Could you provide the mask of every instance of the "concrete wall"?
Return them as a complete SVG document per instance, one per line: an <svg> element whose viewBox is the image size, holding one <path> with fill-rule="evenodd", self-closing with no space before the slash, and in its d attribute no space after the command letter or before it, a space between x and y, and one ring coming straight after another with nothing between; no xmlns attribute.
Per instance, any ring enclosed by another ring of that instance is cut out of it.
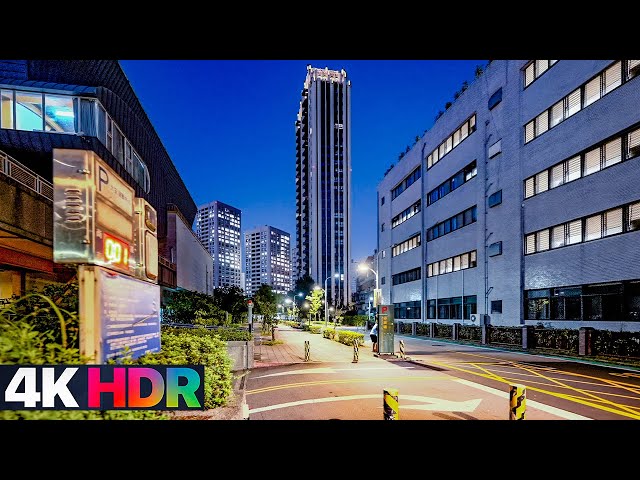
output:
<svg viewBox="0 0 640 480"><path fill-rule="evenodd" d="M232 360L232 367L231 369L233 372L253 368L254 364L254 340L248 341L227 341L227 351Z"/></svg>
<svg viewBox="0 0 640 480"><path fill-rule="evenodd" d="M209 294L213 294L213 259L188 226L179 215L170 211L168 215L167 251L174 247L175 259L177 266L177 287Z"/></svg>

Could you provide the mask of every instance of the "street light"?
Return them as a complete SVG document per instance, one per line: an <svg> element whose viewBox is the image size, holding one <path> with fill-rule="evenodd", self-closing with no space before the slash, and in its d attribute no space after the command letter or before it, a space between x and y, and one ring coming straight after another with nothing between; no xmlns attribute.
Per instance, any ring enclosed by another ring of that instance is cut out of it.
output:
<svg viewBox="0 0 640 480"><path fill-rule="evenodd" d="M325 327L329 326L328 325L328 318L327 297L327 281L332 277L331 275L325 279L324 284L325 309ZM337 279L340 278L340 274L336 272L333 276L333 277Z"/></svg>
<svg viewBox="0 0 640 480"><path fill-rule="evenodd" d="M358 265L358 270L362 272L366 272L368 270L374 273L376 281L376 289L380 288L379 287L378 280L378 272L370 267L366 264L362 263Z"/></svg>
<svg viewBox="0 0 640 480"><path fill-rule="evenodd" d="M293 300L289 298L285 298L285 301L284 299L285 304L290 304L294 301ZM288 317L290 316L287 316L290 321L292 319ZM294 310L295 312L295 307Z"/></svg>

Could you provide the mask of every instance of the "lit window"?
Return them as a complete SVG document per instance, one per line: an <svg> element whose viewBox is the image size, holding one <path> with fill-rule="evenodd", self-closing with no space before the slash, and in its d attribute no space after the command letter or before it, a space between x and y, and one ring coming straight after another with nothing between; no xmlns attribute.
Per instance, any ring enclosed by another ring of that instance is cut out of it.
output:
<svg viewBox="0 0 640 480"><path fill-rule="evenodd" d="M73 105L73 98L69 96L50 95L46 93L45 98L45 130L48 131L74 133L75 129L74 123L75 117Z"/></svg>
<svg viewBox="0 0 640 480"><path fill-rule="evenodd" d="M35 94L17 91L16 94L16 102L15 106L16 110L16 129L20 130L35 131L42 131L44 128L42 110L42 94Z"/></svg>

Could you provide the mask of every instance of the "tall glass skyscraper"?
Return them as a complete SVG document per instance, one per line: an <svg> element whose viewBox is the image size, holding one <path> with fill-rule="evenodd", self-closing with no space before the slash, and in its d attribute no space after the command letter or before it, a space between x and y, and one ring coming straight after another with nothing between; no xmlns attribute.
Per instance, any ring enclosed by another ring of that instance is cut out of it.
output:
<svg viewBox="0 0 640 480"><path fill-rule="evenodd" d="M298 278L308 273L322 288L327 280L329 303L337 305L346 305L350 302L351 214L351 145L350 114L351 108L350 91L351 85L344 70L338 71L308 67L296 123L296 252L297 261L295 267Z"/></svg>
<svg viewBox="0 0 640 480"><path fill-rule="evenodd" d="M198 237L214 259L214 276L213 283L214 287L235 286L241 287L241 210L218 201L214 201L198 207L195 229Z"/></svg>

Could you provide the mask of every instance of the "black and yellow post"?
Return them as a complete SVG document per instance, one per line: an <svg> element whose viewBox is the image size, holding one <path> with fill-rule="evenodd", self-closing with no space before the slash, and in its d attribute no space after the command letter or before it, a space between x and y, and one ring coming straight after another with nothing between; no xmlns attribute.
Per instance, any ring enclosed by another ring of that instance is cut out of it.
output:
<svg viewBox="0 0 640 480"><path fill-rule="evenodd" d="M405 350L404 341L402 340L399 341L400 357L404 359L405 357Z"/></svg>
<svg viewBox="0 0 640 480"><path fill-rule="evenodd" d="M516 384L512 384L510 387L510 409L509 420L525 420L526 404L526 387L522 385Z"/></svg>
<svg viewBox="0 0 640 480"><path fill-rule="evenodd" d="M383 406L384 420L399 420L399 409L398 396L399 394L398 389L384 389L383 392Z"/></svg>
<svg viewBox="0 0 640 480"><path fill-rule="evenodd" d="M353 343L353 359L352 363L358 363L359 359L358 344L359 342L357 338L354 338Z"/></svg>
<svg viewBox="0 0 640 480"><path fill-rule="evenodd" d="M309 361L310 359L310 345L308 340L306 341L305 342L305 357L304 361Z"/></svg>

